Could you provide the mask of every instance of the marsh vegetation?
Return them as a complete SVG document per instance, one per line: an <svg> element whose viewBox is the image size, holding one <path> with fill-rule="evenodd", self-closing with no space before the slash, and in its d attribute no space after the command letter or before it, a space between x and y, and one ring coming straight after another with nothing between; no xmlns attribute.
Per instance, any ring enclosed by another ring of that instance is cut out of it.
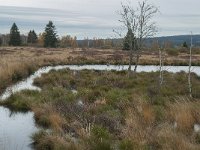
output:
<svg viewBox="0 0 200 150"><path fill-rule="evenodd" d="M115 2L110 5L108 1L97 6L102 10L98 13L94 12L88 12L96 2L89 2L87 10L83 7L86 0L78 10L70 8L74 13L68 11L52 5L54 9L37 9L32 6L26 8L8 7L10 12L3 12L3 20L17 16L16 22L27 18L21 25L25 24L33 19L39 21L25 27L21 31L29 33L26 35L20 34L20 28L14 22L9 33L0 34L0 71L0 118L4 118L0 123L0 127L12 136L10 144L3 141L0 133L0 149L17 149L18 147L12 143L16 137L17 143L22 146L25 139L24 148L29 149L31 145L34 150L159 150L200 150L200 57L199 36L191 33L189 42L187 36L153 37L157 32L158 28L154 19L161 17L156 14L159 12L158 7L145 0L137 3L133 1L121 3L121 9L118 13L120 19L115 19L121 22L115 27L120 29L114 31L118 37L109 37L105 38L91 37L105 34L111 36L107 32L115 22L111 18L112 14L103 13L104 8L116 8ZM49 16L55 20L55 26L52 20L46 24L45 30L40 33L32 29L28 32L27 28L44 23ZM176 15L165 27L169 26L170 30L179 26L175 21L180 21L180 15ZM173 14L164 13L166 18L172 18ZM57 33L57 23L59 32L68 27L64 33ZM76 37L70 29L83 37ZM184 29L181 25L177 33ZM45 4L45 8L49 7L50 2ZM37 10L36 14L28 11ZM73 35L66 35L67 31ZM20 117L16 119L13 114ZM163 24L163 17L160 23ZM170 23L174 22L175 26ZM82 27L81 31L78 26Z"/></svg>
<svg viewBox="0 0 200 150"><path fill-rule="evenodd" d="M200 90L199 86L200 82L200 78L196 75L192 73L193 93L193 99L189 98L187 79L187 74L183 72L174 74L172 73L164 72L164 79L163 86L159 88L159 72L145 73L143 72L132 78L128 78L128 71L98 71L90 70L74 71L65 69L58 71L54 70L47 74L43 74L41 78L37 78L33 83L42 89L41 92L37 91L32 91L26 90L13 95L1 104L15 111L33 111L36 122L39 125L50 130L49 132L43 131L36 133L32 136L34 143L36 149L91 149L95 150L102 149L118 149L122 150L131 149L198 149L200 145L199 140L200 134L198 130L194 130L194 126L200 125L199 108Z"/></svg>
<svg viewBox="0 0 200 150"><path fill-rule="evenodd" d="M40 67L49 65L78 64L129 64L129 57L128 52L120 50L115 50L109 49L105 50L95 49L89 49L85 50L81 49L70 49L64 48L50 49L27 47L2 47L0 50L0 93L2 93L5 88L12 84L17 82L33 73L35 71ZM189 55L184 51L179 50L178 56L172 56L166 52L164 62L165 65L188 65ZM158 51L144 51L140 58L139 65L159 65L159 56ZM198 67L200 61L200 57L198 53L199 49L195 49L196 52L193 55L192 60L192 65L197 65Z"/></svg>

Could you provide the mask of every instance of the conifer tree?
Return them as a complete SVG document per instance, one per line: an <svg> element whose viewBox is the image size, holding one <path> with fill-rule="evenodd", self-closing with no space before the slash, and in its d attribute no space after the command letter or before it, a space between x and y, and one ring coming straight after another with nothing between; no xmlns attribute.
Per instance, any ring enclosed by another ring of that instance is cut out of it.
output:
<svg viewBox="0 0 200 150"><path fill-rule="evenodd" d="M129 30L128 30L127 34L124 39L123 44L123 50L130 50L131 49L130 42L131 44L130 40L132 39L132 47L134 44L134 35L131 29Z"/></svg>
<svg viewBox="0 0 200 150"><path fill-rule="evenodd" d="M14 22L10 30L10 38L9 45L16 46L20 46L21 44L20 33L18 28L16 24Z"/></svg>
<svg viewBox="0 0 200 150"><path fill-rule="evenodd" d="M3 42L2 37L0 37L0 46L1 46Z"/></svg>
<svg viewBox="0 0 200 150"><path fill-rule="evenodd" d="M187 48L188 48L187 42L185 41L182 45L182 47Z"/></svg>
<svg viewBox="0 0 200 150"><path fill-rule="evenodd" d="M30 30L29 34L28 35L28 43L32 43L30 44L36 43L38 38L37 35L34 30Z"/></svg>
<svg viewBox="0 0 200 150"><path fill-rule="evenodd" d="M55 26L54 26L52 21L48 21L50 22L46 25L44 39L44 47L57 47L58 39L57 40L57 35Z"/></svg>

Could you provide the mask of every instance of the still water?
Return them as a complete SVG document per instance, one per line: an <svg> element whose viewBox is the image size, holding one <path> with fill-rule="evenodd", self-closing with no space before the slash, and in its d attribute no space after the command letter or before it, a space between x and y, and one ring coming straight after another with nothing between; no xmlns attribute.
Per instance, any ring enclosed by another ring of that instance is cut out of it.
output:
<svg viewBox="0 0 200 150"><path fill-rule="evenodd" d="M24 113L12 113L9 109L2 107L0 107L0 150L31 150L31 145L30 145L32 142L30 136L31 138L31 135L37 131L38 131L38 129L35 125L34 121L33 114L32 112Z"/></svg>

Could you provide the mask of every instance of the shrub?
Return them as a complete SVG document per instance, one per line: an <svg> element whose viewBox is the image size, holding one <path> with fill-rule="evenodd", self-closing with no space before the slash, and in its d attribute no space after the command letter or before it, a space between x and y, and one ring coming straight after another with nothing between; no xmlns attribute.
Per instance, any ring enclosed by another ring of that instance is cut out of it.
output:
<svg viewBox="0 0 200 150"><path fill-rule="evenodd" d="M165 110L163 106L152 106L154 107L154 111L157 123L158 122L160 122L165 120Z"/></svg>
<svg viewBox="0 0 200 150"><path fill-rule="evenodd" d="M23 73L20 72L15 70L13 74L12 75L12 81L15 82L21 80L23 77Z"/></svg>
<svg viewBox="0 0 200 150"><path fill-rule="evenodd" d="M42 92L42 93L45 98L46 102L60 101L63 100L68 102L72 102L72 101L76 100L76 95L75 95L70 91L64 88L60 87L48 87L50 88L45 88Z"/></svg>
<svg viewBox="0 0 200 150"><path fill-rule="evenodd" d="M93 150L110 150L112 149L111 144L111 142L110 137L111 139L109 132L108 133L107 129L104 128L99 126L95 126L92 130L92 134L90 138L90 149Z"/></svg>
<svg viewBox="0 0 200 150"><path fill-rule="evenodd" d="M123 140L120 142L119 149L120 150L134 150L134 143L132 141L128 140Z"/></svg>
<svg viewBox="0 0 200 150"><path fill-rule="evenodd" d="M110 137L109 133L106 128L104 128L100 126L95 126L92 130L92 135L97 139L104 139L108 140Z"/></svg>
<svg viewBox="0 0 200 150"><path fill-rule="evenodd" d="M111 111L103 112L96 116L95 120L95 124L101 125L102 127L107 128L110 132L118 134L120 134L120 133L119 129L122 121L122 118L120 112L114 111L114 109L111 113Z"/></svg>
<svg viewBox="0 0 200 150"><path fill-rule="evenodd" d="M71 145L64 141L65 140L57 136L52 135L48 135L48 134L44 132L46 131L41 131L37 133L36 133L33 135L32 136L33 142L34 140L33 145L36 150L65 150L73 147L71 147ZM72 148L74 149L76 148L74 147Z"/></svg>
<svg viewBox="0 0 200 150"><path fill-rule="evenodd" d="M95 101L104 94L103 93L101 90L102 89L96 88L91 89L89 88L82 88L80 89L79 90L78 96L85 100L86 102L90 102L90 103Z"/></svg>
<svg viewBox="0 0 200 150"><path fill-rule="evenodd" d="M113 89L112 89L106 93L105 98L106 96L107 103L113 106L119 106L120 101L121 102L124 103L130 100L131 98L131 97L128 91L126 90L115 88Z"/></svg>
<svg viewBox="0 0 200 150"><path fill-rule="evenodd" d="M42 130L38 132L33 134L31 137L33 141L33 145L36 145L40 143L40 141L48 134L43 130Z"/></svg>
<svg viewBox="0 0 200 150"><path fill-rule="evenodd" d="M200 144L200 133L197 133L195 136L195 142L199 144Z"/></svg>
<svg viewBox="0 0 200 150"><path fill-rule="evenodd" d="M179 53L177 49L168 49L167 52L168 55L173 56L178 56Z"/></svg>
<svg viewBox="0 0 200 150"><path fill-rule="evenodd" d="M48 128L50 127L50 121L48 115L42 114L44 115L39 116L37 115L39 114L35 115L35 119L37 124L43 127Z"/></svg>

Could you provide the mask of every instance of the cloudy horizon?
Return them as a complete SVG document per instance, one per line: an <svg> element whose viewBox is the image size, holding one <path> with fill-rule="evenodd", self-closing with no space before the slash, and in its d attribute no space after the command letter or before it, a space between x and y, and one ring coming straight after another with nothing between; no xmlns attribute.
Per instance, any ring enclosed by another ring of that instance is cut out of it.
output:
<svg viewBox="0 0 200 150"><path fill-rule="evenodd" d="M49 20L53 21L56 27L58 34L61 36L68 34L76 36L80 39L87 37L91 38L95 37L104 38L112 38L116 36L112 31L120 26L120 24L118 21L119 17L116 12L121 9L120 2L121 4L121 0L100 0L56 0L58 1L50 0L15 0L14 2L11 0L0 0L0 33L9 33L10 28L13 22L16 22L22 34L27 34L29 30L33 29L38 33L43 32L45 27ZM195 34L200 34L200 12L197 7L200 6L200 2L193 0L188 1L186 0L176 0L176 3L172 0L149 0L154 4L159 7L160 12L155 18L158 28L158 32L157 36L182 35L189 34L191 30ZM137 0L132 0L132 4L137 4Z"/></svg>

